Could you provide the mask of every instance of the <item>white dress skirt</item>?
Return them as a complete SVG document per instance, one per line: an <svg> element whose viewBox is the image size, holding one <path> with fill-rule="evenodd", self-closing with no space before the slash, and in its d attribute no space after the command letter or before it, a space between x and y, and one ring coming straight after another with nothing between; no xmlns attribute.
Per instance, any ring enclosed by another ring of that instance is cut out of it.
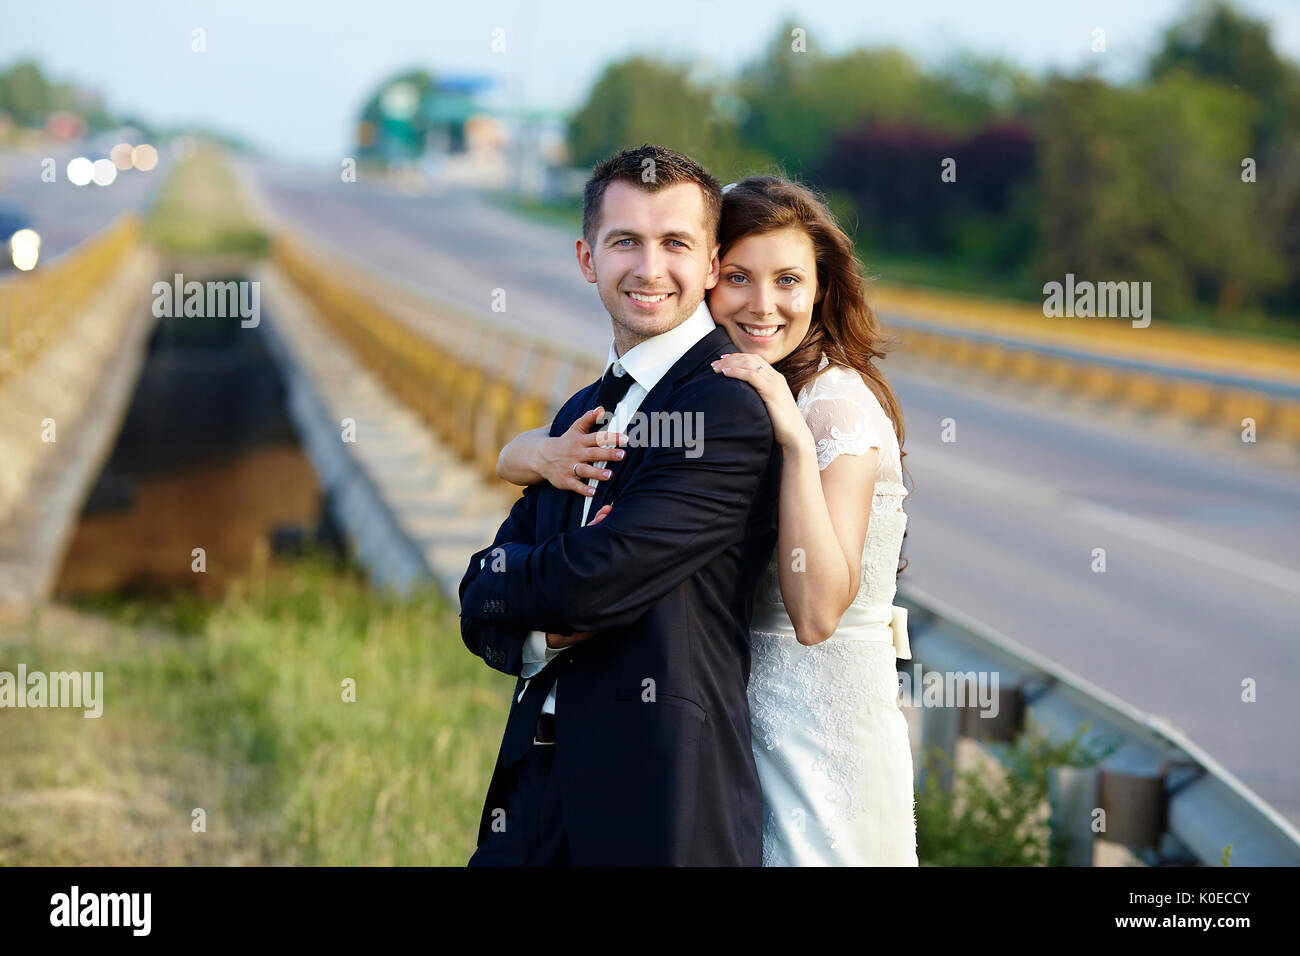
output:
<svg viewBox="0 0 1300 956"><path fill-rule="evenodd" d="M917 866L913 771L907 723L900 707L896 657L908 658L905 612L893 606L897 566L906 519L898 442L884 409L858 373L828 363L823 355L821 373L802 390L797 402L817 441L819 470L841 454L862 454L874 446L881 451L869 518L859 590L832 637L814 646L800 645L780 595L778 554L774 554L759 588L751 627L752 661L749 689L753 749L764 800L762 859L763 866L869 865L874 866Z"/></svg>

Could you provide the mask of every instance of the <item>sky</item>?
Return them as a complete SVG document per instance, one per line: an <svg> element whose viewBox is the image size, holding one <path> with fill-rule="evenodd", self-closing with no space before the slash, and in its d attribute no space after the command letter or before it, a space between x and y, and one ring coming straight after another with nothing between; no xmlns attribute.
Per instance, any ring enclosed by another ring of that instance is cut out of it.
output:
<svg viewBox="0 0 1300 956"><path fill-rule="evenodd" d="M1187 0L786 0L673 0L565 3L488 0L352 0L220 0L45 0L38 2L9 1L0 34L0 67L26 57L37 59L48 77L97 89L113 113L133 113L162 125L197 123L233 133L284 159L327 163L349 154L358 111L379 82L403 69L482 74L498 78L502 97L514 105L567 111L581 103L605 63L636 53L705 62L720 72L729 73L764 49L786 18L807 31L808 47L832 54L857 46L898 45L929 66L960 50L1005 57L1036 73L1095 66L1116 82L1133 77L1157 44L1161 31L1187 9ZM1271 24L1274 47L1300 63L1300 0L1237 0L1238 7ZM1093 30L1106 30L1106 53L1091 52ZM203 30L204 52L193 50L195 30Z"/></svg>

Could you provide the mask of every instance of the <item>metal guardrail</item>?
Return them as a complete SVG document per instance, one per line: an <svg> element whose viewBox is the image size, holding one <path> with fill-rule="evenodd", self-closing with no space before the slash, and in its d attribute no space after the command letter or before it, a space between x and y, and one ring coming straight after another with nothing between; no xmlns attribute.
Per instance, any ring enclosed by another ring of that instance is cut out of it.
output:
<svg viewBox="0 0 1300 956"><path fill-rule="evenodd" d="M910 318L882 312L885 325L906 331L908 349L948 362L970 365L989 372L1076 390L1125 403L1140 409L1170 412L1195 421L1240 429L1243 419L1253 419L1262 436L1266 430L1284 440L1300 443L1300 384L1272 379L1208 371L1139 360Z"/></svg>
<svg viewBox="0 0 1300 956"><path fill-rule="evenodd" d="M1146 853L1152 862L1185 862L1189 857L1207 865L1218 865L1230 845L1232 866L1300 866L1300 831L1167 721L1137 709L1010 638L980 624L925 592L900 583L898 603L909 608L909 629L913 660L924 670L959 674L998 673L998 719L980 718L972 707L935 707L922 711L921 747L936 746L951 756L958 735L985 741L1008 742L1031 725L1057 744L1070 740L1084 723L1089 726L1081 741L1086 749L1106 754L1094 768L1062 768L1053 781L1058 806L1052 822L1054 834L1069 834L1073 864L1090 865L1094 836L1092 826L1098 810L1105 811L1105 839Z"/></svg>
<svg viewBox="0 0 1300 956"><path fill-rule="evenodd" d="M1042 355L1072 360L1082 364L1099 363L1127 370L1155 374L1217 386L1259 392L1270 396L1300 400L1300 384L1214 372L1130 359L1077 349L1028 341L991 333L954 329L950 326L891 315L889 323L900 327L998 345L1008 349L1030 351Z"/></svg>
<svg viewBox="0 0 1300 956"><path fill-rule="evenodd" d="M1196 366L1241 371L1246 377L1283 379L1295 382L1300 364L1300 342L1231 334L1220 330L1174 324L1157 319L1144 329L1135 329L1129 319L1110 317L1061 317L1045 315L1042 305L873 280L870 295L877 312L940 323L949 328L999 332L1016 340L1077 343L1082 350L1118 355L1135 354L1135 345L1140 343L1140 356L1181 366Z"/></svg>

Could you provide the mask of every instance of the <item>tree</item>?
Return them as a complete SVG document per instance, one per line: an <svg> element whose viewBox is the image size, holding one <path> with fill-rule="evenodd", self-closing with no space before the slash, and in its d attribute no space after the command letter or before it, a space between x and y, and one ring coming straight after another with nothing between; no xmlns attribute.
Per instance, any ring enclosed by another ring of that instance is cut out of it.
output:
<svg viewBox="0 0 1300 956"><path fill-rule="evenodd" d="M650 142L676 149L691 156L725 182L767 164L767 157L740 146L735 118L722 94L692 81L688 67L636 56L607 66L583 105L571 119L569 127L569 145L576 165L591 165L623 149Z"/></svg>
<svg viewBox="0 0 1300 956"><path fill-rule="evenodd" d="M1157 309L1167 315L1189 308L1199 296L1215 303L1221 313L1229 314L1278 285L1284 273L1271 236L1256 225L1256 196L1240 178L1240 158L1249 151L1255 107L1249 96L1176 70L1150 86L1111 88L1095 78L1056 78L1049 84L1037 123L1039 145L1041 264L1044 276L1058 279L1067 272L1098 281L1151 281Z"/></svg>
<svg viewBox="0 0 1300 956"><path fill-rule="evenodd" d="M1282 127L1290 125L1293 130L1300 114L1296 68L1281 58L1273 48L1268 24L1244 15L1222 0L1202 0L1187 17L1171 26L1165 33L1162 46L1151 61L1148 72L1151 79L1158 80L1175 71L1182 71L1248 93L1260 103L1255 133L1258 140L1270 142L1276 139Z"/></svg>
<svg viewBox="0 0 1300 956"><path fill-rule="evenodd" d="M16 63L6 74L0 74L0 108L9 113L18 126L41 126L52 108L51 87L35 62L29 60Z"/></svg>
<svg viewBox="0 0 1300 956"><path fill-rule="evenodd" d="M834 57L821 55L812 36L798 49L795 24L787 22L778 30L761 55L742 69L737 89L748 108L740 130L744 143L773 157L794 177L808 177L827 160L835 138L874 123L890 126L910 124L948 134L966 134L1017 111L1034 96L1034 84L1024 73L999 60L967 55L953 57L936 73L926 73L906 52L893 48L858 48Z"/></svg>

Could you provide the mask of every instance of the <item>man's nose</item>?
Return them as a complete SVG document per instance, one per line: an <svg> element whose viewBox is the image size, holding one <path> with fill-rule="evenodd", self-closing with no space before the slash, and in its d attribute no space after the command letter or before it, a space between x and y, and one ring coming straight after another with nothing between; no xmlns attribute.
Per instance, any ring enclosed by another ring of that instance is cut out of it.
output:
<svg viewBox="0 0 1300 956"><path fill-rule="evenodd" d="M639 257L635 274L640 279L656 280L664 275L663 257L659 250L652 246L646 246L641 257Z"/></svg>

